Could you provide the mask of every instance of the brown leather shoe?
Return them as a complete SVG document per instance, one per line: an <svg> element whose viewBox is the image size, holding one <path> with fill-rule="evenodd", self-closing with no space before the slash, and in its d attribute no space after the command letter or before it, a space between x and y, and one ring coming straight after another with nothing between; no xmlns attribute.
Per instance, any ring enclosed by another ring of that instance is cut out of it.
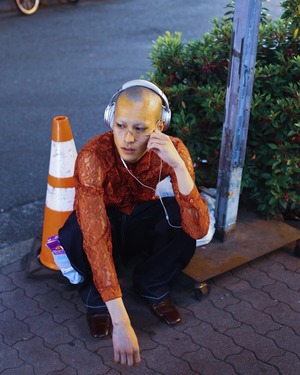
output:
<svg viewBox="0 0 300 375"><path fill-rule="evenodd" d="M109 313L99 313L97 314L87 313L86 318L87 318L87 322L90 330L91 335L95 338L104 338L108 336L111 332L112 328L112 324L111 319Z"/></svg>
<svg viewBox="0 0 300 375"><path fill-rule="evenodd" d="M156 316L161 320L167 324L173 326L181 322L181 318L175 306L170 299L166 299L159 303L155 304L150 304L150 309L154 314Z"/></svg>

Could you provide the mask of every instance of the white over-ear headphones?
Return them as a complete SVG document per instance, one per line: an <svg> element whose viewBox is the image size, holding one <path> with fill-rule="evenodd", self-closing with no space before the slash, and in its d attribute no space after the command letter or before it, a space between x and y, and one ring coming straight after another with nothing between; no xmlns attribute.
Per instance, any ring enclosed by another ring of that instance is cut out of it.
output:
<svg viewBox="0 0 300 375"><path fill-rule="evenodd" d="M121 92L122 92L129 88L134 87L143 87L147 88L151 90L160 96L163 102L161 120L165 121L164 122L164 126L163 130L167 129L170 123L171 117L171 111L169 107L168 99L159 87L152 83L148 81L144 80L133 80L124 84L112 97L109 103L104 112L104 124L109 127L113 129L114 122L114 118L116 102Z"/></svg>

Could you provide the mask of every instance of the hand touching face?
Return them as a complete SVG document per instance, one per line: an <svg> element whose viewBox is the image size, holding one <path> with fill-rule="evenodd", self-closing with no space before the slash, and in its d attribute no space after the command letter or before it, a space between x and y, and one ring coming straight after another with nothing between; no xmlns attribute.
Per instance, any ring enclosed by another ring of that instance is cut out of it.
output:
<svg viewBox="0 0 300 375"><path fill-rule="evenodd" d="M156 153L161 159L175 169L178 166L182 165L183 161L177 151L174 145L169 136L163 133L158 130L156 130L150 134L149 140L147 145L147 149L152 151Z"/></svg>

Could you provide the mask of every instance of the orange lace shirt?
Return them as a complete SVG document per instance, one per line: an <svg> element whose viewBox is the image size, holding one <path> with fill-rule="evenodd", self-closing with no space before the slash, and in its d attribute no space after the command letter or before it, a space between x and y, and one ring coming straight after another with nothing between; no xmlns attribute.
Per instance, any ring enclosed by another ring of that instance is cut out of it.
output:
<svg viewBox="0 0 300 375"><path fill-rule="evenodd" d="M125 214L130 214L137 203L158 199L153 190L140 185L128 172L122 163L114 143L112 130L95 137L86 144L78 154L74 172L76 192L74 206L79 224L83 234L83 246L91 266L95 285L105 302L122 296L112 256L112 245L110 223L106 213L106 207L113 206ZM161 181L170 175L175 197L180 207L182 222L182 228L194 239L202 238L208 232L209 222L209 216L206 202L201 196L196 186L189 195L182 195L179 191L174 170L166 163L162 163ZM161 160L154 152L147 152L131 169L132 173L145 184L155 189L158 182ZM174 137L170 137L175 146L194 180L194 170L192 161L189 153L182 141Z"/></svg>

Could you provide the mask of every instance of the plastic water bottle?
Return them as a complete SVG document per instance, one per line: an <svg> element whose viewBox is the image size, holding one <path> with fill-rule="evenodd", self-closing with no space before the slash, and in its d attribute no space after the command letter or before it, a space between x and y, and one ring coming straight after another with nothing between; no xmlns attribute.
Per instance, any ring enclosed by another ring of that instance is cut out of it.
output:
<svg viewBox="0 0 300 375"><path fill-rule="evenodd" d="M61 271L63 275L63 276L67 277L72 284L77 284L83 281L84 280L83 276L78 273L72 266L70 262L64 249L59 240L58 235L54 235L56 236L49 237L47 242L46 245L51 251L55 262L58 267Z"/></svg>

